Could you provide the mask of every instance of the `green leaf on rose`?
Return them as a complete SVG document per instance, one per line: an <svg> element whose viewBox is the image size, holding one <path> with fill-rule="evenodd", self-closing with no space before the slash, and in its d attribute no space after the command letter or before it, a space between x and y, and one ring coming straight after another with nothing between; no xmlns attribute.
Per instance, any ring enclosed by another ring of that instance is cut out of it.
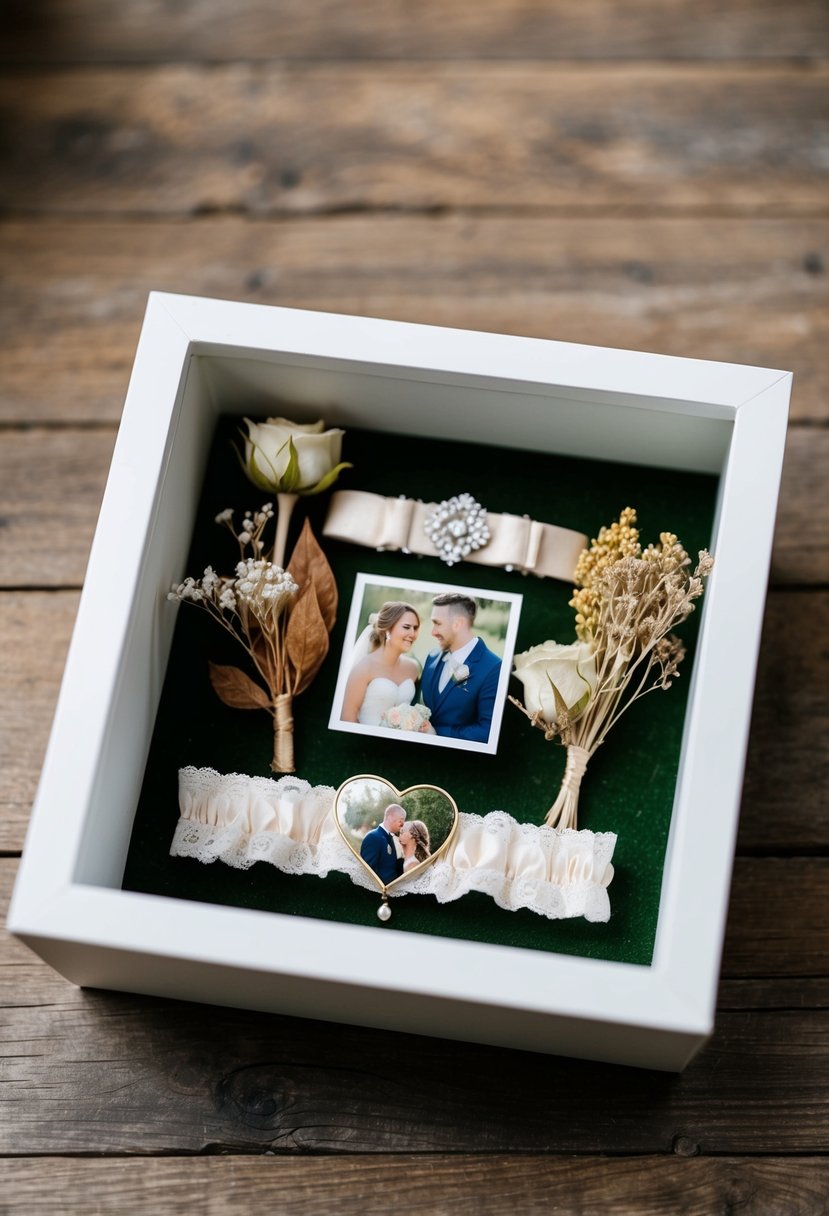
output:
<svg viewBox="0 0 829 1216"><path fill-rule="evenodd" d="M330 487L337 479L339 475L344 469L353 468L353 464L346 462L341 462L320 479L316 485L309 489L303 489L302 494L306 496L314 495L324 491Z"/></svg>
<svg viewBox="0 0 829 1216"><path fill-rule="evenodd" d="M586 690L582 697L568 710L571 720L574 720L580 716L587 707L592 697L593 689L588 680L581 674L577 663L575 669L577 675L586 686Z"/></svg>
<svg viewBox="0 0 829 1216"><path fill-rule="evenodd" d="M567 717L570 713L566 702L558 688L548 674L547 678L553 693L556 710L556 715L557 721L563 717Z"/></svg>
<svg viewBox="0 0 829 1216"><path fill-rule="evenodd" d="M291 437L279 451L279 455L285 452L286 446L288 450L288 462L284 472L276 487L279 492L294 493L299 492L300 478L300 466L297 451Z"/></svg>
<svg viewBox="0 0 829 1216"><path fill-rule="evenodd" d="M279 489L276 477L276 471L268 458L261 450L257 444L252 440L240 429L239 432L246 444L250 444L250 455L249 459L244 456L234 444L231 445L238 458L241 468L253 483L260 489L266 492L273 493ZM256 460L256 450L259 450L264 460L271 468L273 475L270 479L258 466Z"/></svg>

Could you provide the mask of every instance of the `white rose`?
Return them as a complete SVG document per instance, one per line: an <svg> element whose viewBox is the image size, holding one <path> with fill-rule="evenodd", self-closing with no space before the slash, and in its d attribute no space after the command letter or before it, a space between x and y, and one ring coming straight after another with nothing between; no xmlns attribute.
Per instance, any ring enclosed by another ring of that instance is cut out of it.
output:
<svg viewBox="0 0 829 1216"><path fill-rule="evenodd" d="M526 708L532 713L540 711L545 721L551 726L557 722L557 712L553 684L567 705L571 718L576 718L586 707L596 687L595 658L587 642L575 642L565 646L550 640L514 657L515 674L523 685Z"/></svg>
<svg viewBox="0 0 829 1216"><path fill-rule="evenodd" d="M249 477L261 489L271 492L313 494L325 489L334 482L342 469L351 466L340 462L343 431L339 429L326 430L323 420L308 424L298 424L282 418L270 418L261 424L244 418L249 433L245 437L245 467Z"/></svg>

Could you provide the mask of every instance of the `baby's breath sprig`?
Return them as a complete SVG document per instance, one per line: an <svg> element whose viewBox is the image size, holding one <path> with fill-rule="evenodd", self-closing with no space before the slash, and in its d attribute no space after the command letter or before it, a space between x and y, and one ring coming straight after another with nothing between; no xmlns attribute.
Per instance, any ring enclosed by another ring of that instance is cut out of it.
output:
<svg viewBox="0 0 829 1216"><path fill-rule="evenodd" d="M265 547L262 538L263 532L274 515L273 503L267 502L257 512L246 511L240 530L237 534L234 521L235 513L232 508L226 508L215 517L215 522L226 527L239 545L240 557L244 558L248 546L254 556L261 557ZM272 554L272 560L277 561L276 556Z"/></svg>
<svg viewBox="0 0 829 1216"><path fill-rule="evenodd" d="M336 616L337 592L332 572L306 520L290 562L285 568L262 556L265 549L263 534L274 514L272 504L266 503L259 511L246 513L237 533L231 508L216 515L216 522L227 527L239 545L239 558L233 576L221 576L209 565L200 578L187 577L182 583L174 584L167 596L170 600L191 603L203 609L242 646L265 688L237 667L208 664L213 689L224 703L236 709L263 709L272 715L274 726L273 772L294 772L292 700L311 684L328 650L328 637Z"/></svg>
<svg viewBox="0 0 829 1216"><path fill-rule="evenodd" d="M661 532L658 544L641 549L635 509L623 509L617 522L602 528L577 562L574 580L577 584L572 600L578 642L566 646L546 642L515 658L515 673L524 685L526 705L509 698L549 740L558 739L568 749L562 787L545 820L551 827L576 828L579 787L590 758L629 707L647 693L670 688L686 650L682 643L671 631L692 613L714 563L710 554L703 549L692 572L690 557L673 533Z"/></svg>

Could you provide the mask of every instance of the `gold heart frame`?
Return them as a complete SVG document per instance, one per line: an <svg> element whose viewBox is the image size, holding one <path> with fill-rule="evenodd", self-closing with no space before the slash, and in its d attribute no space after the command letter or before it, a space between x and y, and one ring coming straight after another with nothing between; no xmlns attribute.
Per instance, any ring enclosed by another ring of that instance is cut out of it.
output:
<svg viewBox="0 0 829 1216"><path fill-rule="evenodd" d="M377 914L381 921L388 921L392 915L388 900L388 892L421 873L448 849L459 823L458 805L444 789L431 784L418 784L399 791L389 779L373 774L362 774L346 779L336 792L333 808L334 818L343 840L381 891L383 900ZM392 865L397 870L401 860L398 848L389 838L415 823L420 824L418 847L424 849L422 827L427 828L428 855L403 872L391 877ZM405 812L402 824L396 827L401 817L393 812L395 807ZM389 828L382 827L386 816Z"/></svg>

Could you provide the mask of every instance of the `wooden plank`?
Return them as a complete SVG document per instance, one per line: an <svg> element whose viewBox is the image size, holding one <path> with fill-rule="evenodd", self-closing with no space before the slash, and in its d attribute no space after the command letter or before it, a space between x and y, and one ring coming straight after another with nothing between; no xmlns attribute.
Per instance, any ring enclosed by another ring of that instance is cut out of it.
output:
<svg viewBox="0 0 829 1216"><path fill-rule="evenodd" d="M0 1109L0 1142L6 1155L99 1153L340 1152L383 1153L414 1145L423 1152L604 1152L668 1152L679 1136L692 1153L824 1153L829 1147L829 1023L826 1012L721 1012L714 1039L680 1077L364 1029L88 991L54 1008L7 1009L0 1030L8 1103Z"/></svg>
<svg viewBox="0 0 829 1216"><path fill-rule="evenodd" d="M829 520L825 506L829 498L829 429L814 430L809 427L790 428L787 439L771 567L771 578L774 583L823 584L829 583Z"/></svg>
<svg viewBox="0 0 829 1216"><path fill-rule="evenodd" d="M829 860L798 857L788 859L738 858L734 872L722 966L723 976L758 975L804 977L812 976L825 977L829 972Z"/></svg>
<svg viewBox="0 0 829 1216"><path fill-rule="evenodd" d="M829 68L752 65L561 66L554 72L538 64L230 64L206 68L180 65L130 69L30 70L0 79L0 101L9 135L0 152L0 207L40 214L190 214L203 209L239 209L256 214L321 212L346 208L553 208L564 212L678 213L696 208L712 214L824 214L827 185Z"/></svg>
<svg viewBox="0 0 829 1216"><path fill-rule="evenodd" d="M114 431L109 428L101 430L70 431L37 429L4 433L0 452L0 587L43 587L79 586L82 582L114 444Z"/></svg>
<svg viewBox="0 0 829 1216"><path fill-rule="evenodd" d="M723 1011L730 1010L763 1010L768 1012L783 1010L829 1010L829 974L816 977L789 976L785 977L769 976L738 979L727 977L721 980L718 992L718 1009ZM804 906L803 913L808 914Z"/></svg>
<svg viewBox="0 0 829 1216"><path fill-rule="evenodd" d="M178 222L7 221L0 225L0 422L115 422L121 410L148 292L155 289L532 336L794 370L793 418L803 421L829 418L829 366L825 357L829 223L825 220L671 218L565 218L375 215L268 221L233 218Z"/></svg>
<svg viewBox="0 0 829 1216"><path fill-rule="evenodd" d="M0 593L0 852L21 849L50 729L61 676L79 598L76 592L53 593Z"/></svg>
<svg viewBox="0 0 829 1216"><path fill-rule="evenodd" d="M389 1210L470 1216L549 1216L581 1216L588 1212L610 1211L615 1216L705 1216L738 1210L741 1216L820 1216L825 1210L829 1165L824 1158L685 1158L679 1144L674 1154L665 1158L482 1154L422 1155L414 1152L294 1159L282 1156L88 1160L54 1157L4 1162L4 1195L12 1210L38 1215L94 1211L96 1216L161 1210L168 1216L234 1216L253 1210L288 1212L293 1216L358 1213L364 1216L386 1216ZM397 1198L403 1185L406 1206Z"/></svg>
<svg viewBox="0 0 829 1216"><path fill-rule="evenodd" d="M829 843L829 807L826 792L829 787L829 654L825 641L829 634L829 596L825 592L772 592L767 601L743 791L738 849L825 849ZM804 646L804 638L815 639Z"/></svg>
<svg viewBox="0 0 829 1216"><path fill-rule="evenodd" d="M372 0L346 7L334 0L318 0L311 8L301 0L242 0L230 9L220 0L183 0L165 8L162 20L155 0L132 0L128 6L113 0L75 0L70 10L59 0L39 0L36 16L27 5L14 5L5 33L2 60L12 63L121 62L289 58L442 60L451 58L524 59L533 60L663 58L812 58L826 53L829 28L825 6L818 0L789 0L785 6L769 0L732 0L725 4L707 0L676 0L668 6L658 0L583 0L576 8L567 0L450 0L420 0L415 21L408 6Z"/></svg>

